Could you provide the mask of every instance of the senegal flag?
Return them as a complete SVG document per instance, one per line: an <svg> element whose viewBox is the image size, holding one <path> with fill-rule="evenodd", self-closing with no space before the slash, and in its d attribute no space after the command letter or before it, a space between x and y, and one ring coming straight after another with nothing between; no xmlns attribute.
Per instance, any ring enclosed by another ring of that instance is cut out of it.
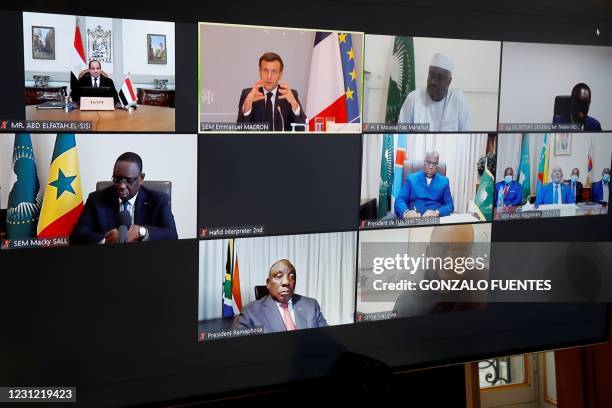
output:
<svg viewBox="0 0 612 408"><path fill-rule="evenodd" d="M57 135L47 183L44 195L42 208L38 225L37 232L39 238L64 237L69 236L83 208L83 203L75 135L70 133Z"/></svg>
<svg viewBox="0 0 612 408"><path fill-rule="evenodd" d="M494 189L494 179L493 175L488 168L485 167L485 170L481 177L479 187L476 193L474 201L475 203L477 213L481 221L492 221L492 213Z"/></svg>

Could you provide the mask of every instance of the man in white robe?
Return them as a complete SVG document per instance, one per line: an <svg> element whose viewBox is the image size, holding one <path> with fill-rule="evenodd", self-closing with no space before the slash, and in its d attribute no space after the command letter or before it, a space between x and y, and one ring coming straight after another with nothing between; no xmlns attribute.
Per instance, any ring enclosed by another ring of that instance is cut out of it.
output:
<svg viewBox="0 0 612 408"><path fill-rule="evenodd" d="M429 69L426 89L422 88L412 91L406 98L401 108L398 123L429 123L429 132L446 131L469 131L469 112L467 103L463 94L459 91L449 87L452 79L453 62L448 56L442 53L438 53L433 56Z"/></svg>

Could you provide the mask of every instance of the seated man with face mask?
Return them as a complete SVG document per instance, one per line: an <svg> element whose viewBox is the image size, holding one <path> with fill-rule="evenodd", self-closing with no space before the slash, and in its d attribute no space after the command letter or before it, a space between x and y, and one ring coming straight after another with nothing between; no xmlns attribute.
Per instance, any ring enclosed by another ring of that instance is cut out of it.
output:
<svg viewBox="0 0 612 408"><path fill-rule="evenodd" d="M522 187L518 182L513 180L513 170L511 167L507 167L504 172L504 180L495 184L494 199L494 203L496 207L500 208L500 200L503 207L512 206L519 206L522 202Z"/></svg>
<svg viewBox="0 0 612 408"><path fill-rule="evenodd" d="M583 195L583 184L579 180L579 168L573 168L571 174L570 179L566 181L566 183L570 189L575 199L575 202L578 203L583 202L582 193Z"/></svg>
<svg viewBox="0 0 612 408"><path fill-rule="evenodd" d="M566 184L562 183L563 172L559 166L556 166L551 173L552 182L541 187L536 197L535 206L537 208L543 204L566 204L575 203L575 199L572 195L571 189Z"/></svg>
<svg viewBox="0 0 612 408"><path fill-rule="evenodd" d="M591 185L592 196L592 200L602 202L608 204L609 202L611 188L610 177L610 169L605 167L602 173L602 179L596 182Z"/></svg>

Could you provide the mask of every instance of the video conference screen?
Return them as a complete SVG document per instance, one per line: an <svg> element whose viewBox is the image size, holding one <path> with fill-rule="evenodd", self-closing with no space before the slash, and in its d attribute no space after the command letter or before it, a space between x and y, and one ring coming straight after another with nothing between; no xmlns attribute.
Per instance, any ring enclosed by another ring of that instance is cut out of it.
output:
<svg viewBox="0 0 612 408"><path fill-rule="evenodd" d="M90 12L65 7L57 13L16 10L1 13L5 31L14 31L2 73L7 79L6 100L0 102L0 264L19 266L5 287L16 300L17 318L39 321L67 332L68 370L55 372L45 356L31 361L40 383L86 383L91 400L106 384L185 376L184 384L172 391L153 393L165 400L320 376L343 349L372 355L395 367L414 367L461 361L492 353L566 346L601 340L606 335L612 294L608 273L600 273L601 292L568 285L577 259L601 262L596 270L612 270L609 254L612 149L610 85L606 68L612 64L612 44L569 44L496 35L467 35L391 26L384 30L355 22L324 24L216 16L194 11L182 18L151 13ZM226 385L208 379L241 365L255 370L268 364L286 368ZM12 333L9 342L19 356L34 346L32 327ZM533 318L516 337L504 322L528 308ZM132 366L117 378L109 364L129 355ZM29 373L15 365L6 380L27 381ZM441 338L441 347L415 355L414 349ZM580 246L582 252L561 266L555 262ZM462 350L452 343L459 335L474 340ZM499 343L483 341L490 333L507 333ZM89 340L104 349L99 355L88 355ZM102 367L98 376L81 374L84 367ZM144 401L136 390L125 401ZM158 353L159 365L152 363L151 353Z"/></svg>
<svg viewBox="0 0 612 408"><path fill-rule="evenodd" d="M138 131L175 132L175 59L175 24L170 22L23 12L23 52L24 70L22 79L25 93L25 121L10 121L8 128L25 131L81 131L104 132Z"/></svg>

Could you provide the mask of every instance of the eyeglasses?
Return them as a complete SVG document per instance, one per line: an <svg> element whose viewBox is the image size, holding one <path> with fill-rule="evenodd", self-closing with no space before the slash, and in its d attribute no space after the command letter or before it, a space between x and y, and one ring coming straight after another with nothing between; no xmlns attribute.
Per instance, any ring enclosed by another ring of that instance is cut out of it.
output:
<svg viewBox="0 0 612 408"><path fill-rule="evenodd" d="M130 184L134 183L140 176L130 177L125 177L113 176L111 179L111 181L115 184L122 184L120 183Z"/></svg>
<svg viewBox="0 0 612 408"><path fill-rule="evenodd" d="M439 163L438 162L434 162L426 160L425 161L425 166L430 167L437 167Z"/></svg>

